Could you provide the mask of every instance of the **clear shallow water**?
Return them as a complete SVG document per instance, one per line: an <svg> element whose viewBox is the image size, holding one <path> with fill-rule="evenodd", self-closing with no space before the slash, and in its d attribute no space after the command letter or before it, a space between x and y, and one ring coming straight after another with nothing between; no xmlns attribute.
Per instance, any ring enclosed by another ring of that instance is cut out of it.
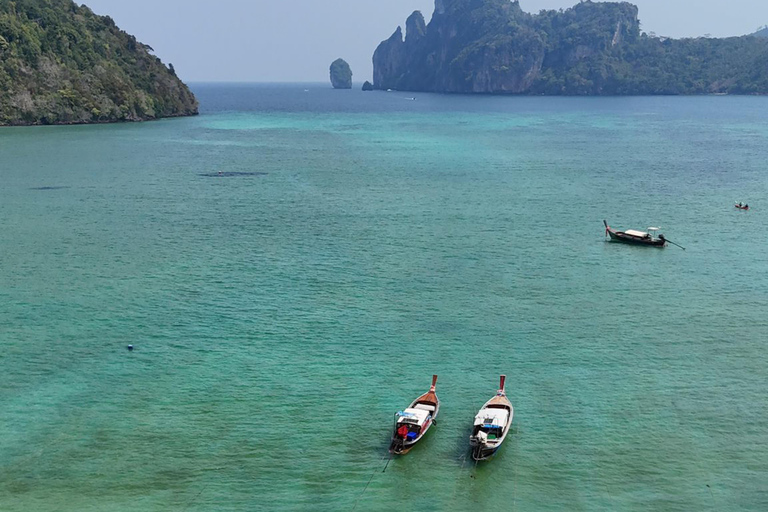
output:
<svg viewBox="0 0 768 512"><path fill-rule="evenodd" d="M767 98L512 98L424 95L335 91L315 85L234 86L196 85L203 116L135 125L3 129L0 138L0 511L391 510L400 507L428 510L763 510L768 508L767 254L768 136ZM495 460L476 467L467 460L466 441L474 411L494 392L499 373L505 373L516 413L513 433ZM417 448L384 469L392 415L428 387L431 373L439 373L438 393L443 402L439 424ZM602 219L620 228L662 225L668 238L688 247L657 250L604 243ZM732 208L737 199L754 205L748 214Z"/></svg>

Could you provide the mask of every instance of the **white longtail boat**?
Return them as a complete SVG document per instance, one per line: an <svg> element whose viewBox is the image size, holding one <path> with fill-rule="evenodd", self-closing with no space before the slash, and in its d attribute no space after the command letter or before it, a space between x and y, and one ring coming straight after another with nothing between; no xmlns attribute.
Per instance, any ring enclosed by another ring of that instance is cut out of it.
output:
<svg viewBox="0 0 768 512"><path fill-rule="evenodd" d="M475 417L473 429L470 438L473 459L478 461L490 458L500 447L508 434L513 418L513 407L506 395L505 388L505 375L500 376L500 387L495 396L486 402Z"/></svg>
<svg viewBox="0 0 768 512"><path fill-rule="evenodd" d="M437 375L433 375L431 387L429 391L412 402L409 407L395 414L395 425L389 450L391 453L399 455L408 453L418 441L422 439L434 422L439 412L440 403L435 391L437 379Z"/></svg>

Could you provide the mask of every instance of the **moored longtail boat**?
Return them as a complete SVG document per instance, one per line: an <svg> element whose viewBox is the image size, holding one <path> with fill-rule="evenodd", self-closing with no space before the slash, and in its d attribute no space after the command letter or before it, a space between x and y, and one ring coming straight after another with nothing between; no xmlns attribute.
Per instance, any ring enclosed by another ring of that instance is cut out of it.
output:
<svg viewBox="0 0 768 512"><path fill-rule="evenodd" d="M418 441L422 439L433 424L439 412L440 403L435 391L437 379L437 375L433 375L432 384L429 391L416 399L404 410L396 413L394 431L389 449L391 453L399 455L408 453Z"/></svg>
<svg viewBox="0 0 768 512"><path fill-rule="evenodd" d="M634 230L619 231L611 228L604 219L604 223L606 230L606 236L609 236L612 241L620 242L629 244L659 247L664 247L668 241L662 233L655 237L651 233ZM647 228L651 232L658 231L658 228Z"/></svg>
<svg viewBox="0 0 768 512"><path fill-rule="evenodd" d="M495 396L486 402L475 417L473 429L470 438L473 459L478 461L488 459L500 448L508 433L512 423L514 411L511 403L505 393L505 375L500 375L500 387Z"/></svg>

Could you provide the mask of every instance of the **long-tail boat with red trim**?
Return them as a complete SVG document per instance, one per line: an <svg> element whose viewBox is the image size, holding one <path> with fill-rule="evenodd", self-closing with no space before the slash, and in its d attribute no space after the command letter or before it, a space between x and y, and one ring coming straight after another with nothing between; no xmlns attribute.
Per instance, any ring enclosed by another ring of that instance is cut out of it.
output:
<svg viewBox="0 0 768 512"><path fill-rule="evenodd" d="M408 408L396 413L394 431L389 449L391 453L399 455L408 453L417 442L421 440L433 424L439 412L440 402L435 391L437 379L437 375L433 375L432 384L428 392L422 395L412 402Z"/></svg>
<svg viewBox="0 0 768 512"><path fill-rule="evenodd" d="M611 241L619 242L636 245L650 246L664 248L668 241L662 233L655 237L654 235L658 228L648 228L648 232L644 232L635 230L618 231L610 227L604 219L605 230L606 236L609 236Z"/></svg>
<svg viewBox="0 0 768 512"><path fill-rule="evenodd" d="M749 210L749 208L750 208L748 204L744 204L738 203L734 205L735 207L736 208L742 210Z"/></svg>
<svg viewBox="0 0 768 512"><path fill-rule="evenodd" d="M511 403L506 395L505 388L506 375L500 375L500 386L495 396L486 402L475 417L473 429L470 438L473 459L478 461L485 460L493 456L500 447L507 436L512 423L514 411Z"/></svg>

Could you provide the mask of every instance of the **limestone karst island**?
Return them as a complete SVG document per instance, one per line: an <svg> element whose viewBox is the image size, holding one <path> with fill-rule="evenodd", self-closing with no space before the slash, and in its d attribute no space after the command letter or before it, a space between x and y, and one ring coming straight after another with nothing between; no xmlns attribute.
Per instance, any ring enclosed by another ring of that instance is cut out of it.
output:
<svg viewBox="0 0 768 512"><path fill-rule="evenodd" d="M374 56L374 88L430 92L568 95L745 94L768 94L768 39L748 36L719 39L706 37L683 39L657 37L641 32L637 6L631 4L584 1L567 10L542 11L535 15L524 12L516 0L436 0L434 13L428 26L421 12L416 11L407 19L405 37L400 27L376 49Z"/></svg>
<svg viewBox="0 0 768 512"><path fill-rule="evenodd" d="M147 120L168 117L194 115L198 113L198 103L190 90L176 75L172 65L164 65L151 48L118 28L110 17L96 15L85 5L81 6L70 0L0 0L0 125L76 124Z"/></svg>
<svg viewBox="0 0 768 512"><path fill-rule="evenodd" d="M352 79L353 73L348 63L343 59L339 58L332 63L330 67L330 77L331 83L334 89L352 89Z"/></svg>

